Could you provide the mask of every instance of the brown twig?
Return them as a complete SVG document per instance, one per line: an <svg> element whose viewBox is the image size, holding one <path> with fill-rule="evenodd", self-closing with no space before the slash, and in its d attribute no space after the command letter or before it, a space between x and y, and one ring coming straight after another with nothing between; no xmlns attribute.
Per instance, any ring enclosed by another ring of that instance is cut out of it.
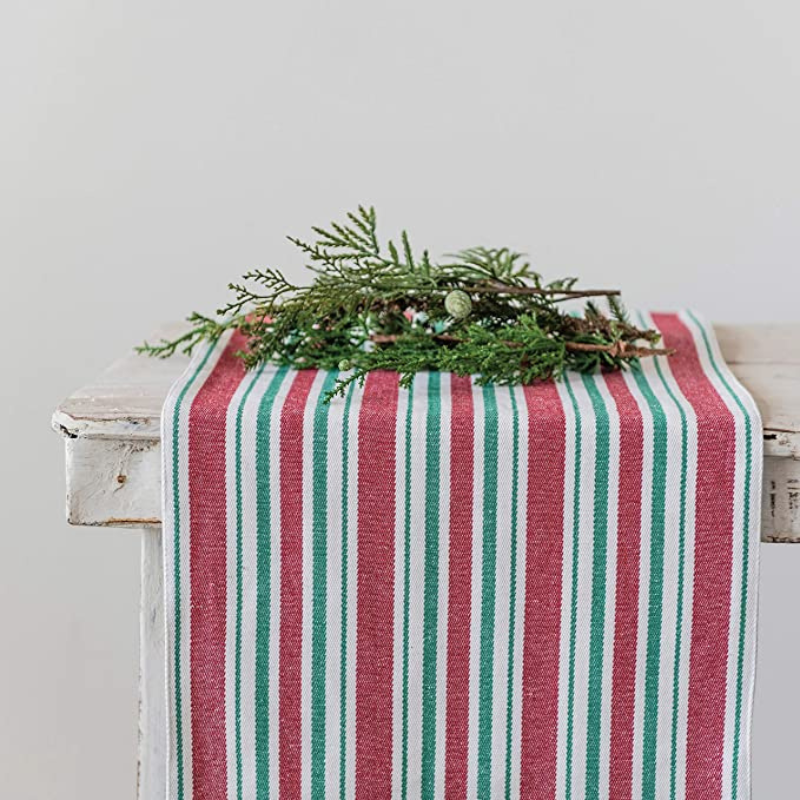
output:
<svg viewBox="0 0 800 800"><path fill-rule="evenodd" d="M620 340L609 345L578 342L565 342L564 345L567 350L582 352L605 352L613 357L630 358L650 357L661 355L669 356L675 353L674 348L653 348L632 346ZM375 334L370 337L370 341L379 344L391 344L403 338L403 334ZM442 342L453 344L465 343L467 340L447 334L431 334L432 338ZM523 347L522 343L504 339L503 344L510 347L519 348Z"/></svg>
<svg viewBox="0 0 800 800"><path fill-rule="evenodd" d="M577 298L619 296L620 290L579 290L553 289L525 286L517 286L494 281L488 283L464 288L467 293L488 293L533 296L543 296L560 297L564 299L573 299Z"/></svg>
<svg viewBox="0 0 800 800"><path fill-rule="evenodd" d="M394 343L403 338L404 334L374 334L369 337L370 341L379 344L389 344ZM459 344L468 341L448 334L431 334L431 338L448 343ZM514 345L517 343L508 342L508 344Z"/></svg>
<svg viewBox="0 0 800 800"><path fill-rule="evenodd" d="M618 356L623 357L634 357L664 355L668 356L674 354L675 350L671 348L641 348L629 345L625 342L620 340L608 345L577 342L565 342L566 349L574 351L595 352L605 352L614 357Z"/></svg>

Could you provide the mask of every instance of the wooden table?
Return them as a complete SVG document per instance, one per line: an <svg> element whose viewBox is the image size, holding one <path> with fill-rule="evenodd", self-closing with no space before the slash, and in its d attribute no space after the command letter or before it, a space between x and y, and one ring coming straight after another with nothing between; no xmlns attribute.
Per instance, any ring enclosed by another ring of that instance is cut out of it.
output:
<svg viewBox="0 0 800 800"><path fill-rule="evenodd" d="M139 796L141 800L163 800L166 790L165 761L164 628L162 591L160 411L167 391L186 366L187 358L180 355L164 361L130 354L115 362L92 383L64 400L53 415L52 426L65 436L67 481L67 517L70 524L142 529L142 557L140 627L140 709ZM800 542L800 325L716 325L715 329L725 358L733 371L753 395L761 412L764 429L764 489L762 511L762 540L766 542ZM179 324L166 327L150 339L172 336L183 327Z"/></svg>

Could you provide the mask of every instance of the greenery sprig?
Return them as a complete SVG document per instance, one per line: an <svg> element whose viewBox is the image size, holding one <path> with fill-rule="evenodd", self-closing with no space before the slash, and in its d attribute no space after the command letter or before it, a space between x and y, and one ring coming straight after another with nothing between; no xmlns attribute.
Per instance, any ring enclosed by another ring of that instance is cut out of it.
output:
<svg viewBox="0 0 800 800"><path fill-rule="evenodd" d="M267 361L295 368L337 369L343 372L329 398L343 393L353 381L362 382L371 370L398 371L401 385L409 387L416 373L423 370L449 371L459 375L475 375L477 383L520 384L561 377L566 370L589 372L636 367L640 358L672 352L655 346L661 339L657 331L639 328L630 322L615 290L577 290L574 277L546 282L522 255L507 248L474 247L448 256L441 263L432 261L427 249L416 255L406 232L382 246L378 239L375 209L361 206L343 221L312 229L316 238L310 242L288 237L306 258L315 279L308 285L294 285L277 269L256 269L244 275L242 283L229 284L234 298L217 312L216 318L194 313L188 319L191 326L183 336L153 344L144 343L138 351L165 358L179 351L190 353L199 342L216 340L227 330L238 327L248 339L248 347L239 354L248 368ZM587 299L582 316L568 312L563 303L578 298ZM594 298L605 298L609 311L601 311Z"/></svg>

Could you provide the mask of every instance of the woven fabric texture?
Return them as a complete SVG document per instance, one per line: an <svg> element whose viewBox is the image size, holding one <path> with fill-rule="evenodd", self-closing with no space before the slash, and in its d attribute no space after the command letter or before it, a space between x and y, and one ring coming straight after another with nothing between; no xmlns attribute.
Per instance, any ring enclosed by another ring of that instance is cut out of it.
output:
<svg viewBox="0 0 800 800"><path fill-rule="evenodd" d="M658 328L676 355L643 361L640 372L568 376L564 381L523 387L477 387L470 379L436 373L418 374L410 390L400 389L396 374L378 372L327 405L322 401L338 374L263 366L246 374L234 353L245 345L239 333L199 352L166 401L163 418L169 789L171 800L244 800L274 798L392 798L675 799L749 798L762 451L761 423L754 403L723 362L711 328L692 313L637 315L640 322Z"/></svg>

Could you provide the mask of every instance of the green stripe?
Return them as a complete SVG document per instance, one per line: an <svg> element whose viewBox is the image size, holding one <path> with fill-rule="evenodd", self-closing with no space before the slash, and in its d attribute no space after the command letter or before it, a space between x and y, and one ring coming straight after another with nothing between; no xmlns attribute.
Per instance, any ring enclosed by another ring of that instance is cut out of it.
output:
<svg viewBox="0 0 800 800"><path fill-rule="evenodd" d="M281 367L275 374L259 404L256 432L256 537L257 541L256 592L255 737L256 761L256 795L259 800L266 800L270 795L269 778L269 655L272 546L271 513L272 508L270 466L271 460L272 412L277 394L288 372L287 367Z"/></svg>
<svg viewBox="0 0 800 800"><path fill-rule="evenodd" d="M666 391L679 412L681 423L681 459L679 517L678 566L675 651L673 663L673 684L670 769L670 798L676 798L677 782L678 730L679 702L679 681L682 652L682 641L684 605L686 516L686 508L688 473L688 419L683 405L666 379L661 367L661 360L657 357L654 361L656 370ZM640 313L640 322L645 326L645 322Z"/></svg>
<svg viewBox="0 0 800 800"><path fill-rule="evenodd" d="M572 759L573 755L575 660L577 621L578 577L580 536L580 499L581 477L582 427L580 410L570 381L568 377L564 382L568 392L574 412L575 428L573 507L573 535L571 573L570 619L568 672L567 701L566 751L565 796L566 800L572 800Z"/></svg>
<svg viewBox="0 0 800 800"><path fill-rule="evenodd" d="M701 332L710 361L718 377L743 414L745 425L745 462L742 561L742 588L740 600L737 658L737 670L732 763L732 779L731 788L733 800L736 800L738 793L738 769L741 729L744 656L747 606L749 593L748 576L750 538L750 493L752 481L752 440L753 436L751 416L738 395L732 388L717 363L706 329L690 310L689 315Z"/></svg>
<svg viewBox="0 0 800 800"><path fill-rule="evenodd" d="M347 656L348 600L347 588L348 583L349 497L349 456L351 448L349 439L350 429L350 411L353 392L355 384L351 382L347 391L343 416L342 466L342 494L341 498L342 512L341 597L340 679L340 755L339 759L340 797L344 800L346 793L346 738Z"/></svg>
<svg viewBox="0 0 800 800"><path fill-rule="evenodd" d="M511 764L512 728L514 701L514 688L513 684L515 648L516 602L517 570L517 542L518 536L517 525L518 511L519 457L519 416L515 389L511 387L509 391L512 413L512 433L513 437L512 452L511 520L510 544L511 552L510 575L510 604L508 640L509 644L507 678L506 739L505 780L505 796L508 800L511 796Z"/></svg>
<svg viewBox="0 0 800 800"><path fill-rule="evenodd" d="M174 661L176 740L177 800L183 800L184 794L183 759L183 742L181 668L180 654L182 634L181 605L181 572L180 568L181 530L179 464L179 428L181 407L189 389L195 381L219 343L219 339L211 344L195 369L181 390L175 402L172 419L172 478L174 534L173 549L175 600L175 609L174 632L175 638Z"/></svg>
<svg viewBox="0 0 800 800"><path fill-rule="evenodd" d="M493 676L496 578L497 515L498 467L498 415L497 402L494 388L490 385L483 387L484 411L484 456L483 467L484 479L483 502L481 618L478 754L478 797L485 798L491 796L491 758L493 694Z"/></svg>
<svg viewBox="0 0 800 800"><path fill-rule="evenodd" d="M656 795L657 737L658 707L658 690L660 667L664 565L665 503L667 464L667 418L647 379L640 369L632 372L639 389L648 404L653 420L653 458L651 500L649 596L648 600L645 675L642 762L642 800L653 800Z"/></svg>
<svg viewBox="0 0 800 800"><path fill-rule="evenodd" d="M411 442L413 399L413 382L407 392L407 407L406 411L404 456L405 460L404 479L404 562L403 585L403 662L402 685L402 741L401 764L401 795L403 800L407 799L408 767L408 718L409 714L408 701L409 655L409 613L411 534Z"/></svg>
<svg viewBox="0 0 800 800"><path fill-rule="evenodd" d="M236 538L236 610L235 635L234 706L236 786L237 799L242 800L242 760L241 737L241 654L242 622L242 574L243 558L242 551L243 529L242 476L242 422L244 407L256 383L265 369L264 363L255 372L239 401L235 418L235 458Z"/></svg>
<svg viewBox="0 0 800 800"><path fill-rule="evenodd" d="M325 799L326 754L326 739L325 734L326 716L327 578L327 539L328 421L330 405L323 400L333 389L338 378L338 371L331 371L326 374L314 412L312 459L312 525L313 547L311 702L311 796L316 800Z"/></svg>
<svg viewBox="0 0 800 800"><path fill-rule="evenodd" d="M425 518L425 555L422 684L422 733L421 798L433 798L435 789L436 721L436 679L438 628L439 579L440 457L441 435L441 378L439 372L430 372L428 376L426 435Z"/></svg>
<svg viewBox="0 0 800 800"><path fill-rule="evenodd" d="M583 375L582 379L591 401L594 413L596 434L594 487L592 593L590 627L586 762L586 779L585 796L590 800L599 797L600 753L600 743L603 736L601 725L603 671L608 542L608 495L615 487L609 487L610 420L605 403L599 391L594 377Z"/></svg>

